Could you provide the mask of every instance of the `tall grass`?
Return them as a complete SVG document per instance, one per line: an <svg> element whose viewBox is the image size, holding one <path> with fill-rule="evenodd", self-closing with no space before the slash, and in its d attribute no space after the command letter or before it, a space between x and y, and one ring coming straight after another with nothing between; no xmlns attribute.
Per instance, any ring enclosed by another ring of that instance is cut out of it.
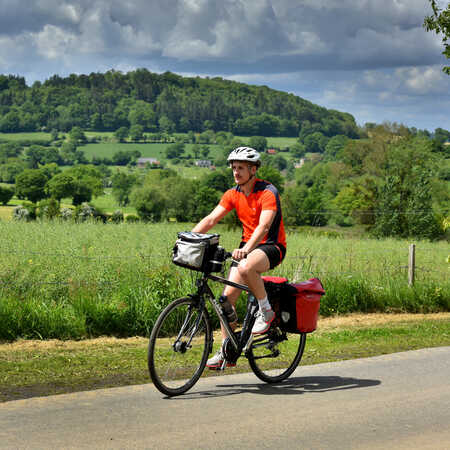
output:
<svg viewBox="0 0 450 450"><path fill-rule="evenodd" d="M147 335L162 308L174 298L191 293L194 289L195 273L178 268L170 263L170 255L177 231L191 228L188 224L106 224L89 223L77 224L56 222L36 223L0 222L0 339L13 340L19 337L30 338L80 338L102 335ZM321 279L327 292L321 303L321 313L325 315L340 314L355 311L429 312L450 310L450 283L448 279L448 244L442 243L416 242L417 280L413 289L407 285L408 242L395 240L339 239L328 236L292 232L288 234L288 254L283 264L274 270L272 274L286 276L290 281L297 282L316 276ZM229 231L220 226L216 229L221 235L221 245L230 250L240 240L240 231ZM238 309L242 313L244 305L242 300ZM222 286L218 285L214 288L218 294Z"/></svg>

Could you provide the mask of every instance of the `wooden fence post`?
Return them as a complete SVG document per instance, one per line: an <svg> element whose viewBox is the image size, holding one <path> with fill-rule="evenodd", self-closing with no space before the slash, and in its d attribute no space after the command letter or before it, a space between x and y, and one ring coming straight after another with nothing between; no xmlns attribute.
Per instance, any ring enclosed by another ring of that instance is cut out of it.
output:
<svg viewBox="0 0 450 450"><path fill-rule="evenodd" d="M414 285L415 273L415 244L410 244L409 249L408 273L408 282L409 286L413 286Z"/></svg>

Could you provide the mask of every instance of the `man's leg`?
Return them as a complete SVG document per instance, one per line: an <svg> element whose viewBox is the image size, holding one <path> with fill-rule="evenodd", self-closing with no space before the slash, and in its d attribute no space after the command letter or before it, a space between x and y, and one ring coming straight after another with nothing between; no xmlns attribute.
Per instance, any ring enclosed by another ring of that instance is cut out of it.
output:
<svg viewBox="0 0 450 450"><path fill-rule="evenodd" d="M207 367L214 370L216 369L220 369L223 363L224 359L222 349L218 349L220 350L208 360L206 364ZM223 292L223 295L227 296L228 300L234 308L237 300L241 292L241 290L232 286L226 286ZM228 279L233 282L241 284L245 284L245 282L239 274L237 267L231 267ZM227 337L225 329L221 323L222 345ZM230 324L230 328L234 331L237 325L237 322ZM227 367L232 367L236 365L233 363L227 363Z"/></svg>
<svg viewBox="0 0 450 450"><path fill-rule="evenodd" d="M241 290L235 287L231 286L226 286L223 293L234 308L241 292ZM245 284L245 280L241 277L237 268L238 267L231 267L228 279L233 282L240 284ZM227 336L225 330L221 324L222 338L224 341ZM236 323L229 325L234 330L236 327Z"/></svg>
<svg viewBox="0 0 450 450"><path fill-rule="evenodd" d="M265 252L259 249L254 249L247 257L239 263L238 268L239 273L258 301L259 307L259 311L258 316L252 331L253 334L260 334L266 332L270 327L271 323L275 317L275 315L268 300L267 295L261 275L263 273L270 269L270 262L268 257Z"/></svg>
<svg viewBox="0 0 450 450"><path fill-rule="evenodd" d="M265 252L259 249L255 249L248 255L246 259L241 260L238 266L239 274L244 281L258 300L265 298L267 295L261 275L263 273L270 269L270 262Z"/></svg>

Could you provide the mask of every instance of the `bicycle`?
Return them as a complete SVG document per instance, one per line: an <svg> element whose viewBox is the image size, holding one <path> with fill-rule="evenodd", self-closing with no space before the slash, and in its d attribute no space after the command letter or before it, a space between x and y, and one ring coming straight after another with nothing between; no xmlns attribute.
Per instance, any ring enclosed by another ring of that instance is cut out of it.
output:
<svg viewBox="0 0 450 450"><path fill-rule="evenodd" d="M265 334L254 336L251 332L258 307L257 301L247 286L224 279L224 269L220 275L215 275L205 266L196 282L196 293L174 300L164 309L158 318L151 332L148 350L148 366L151 379L158 390L168 396L181 395L193 387L203 373L208 356L213 350L213 334L211 318L206 306L208 301L224 327L227 337L223 343L224 361L220 370L224 370L228 363L235 363L240 356L244 355L248 360L251 369L258 378L267 383L275 383L283 381L291 375L297 367L302 357L306 341L306 332L288 333L273 324ZM246 313L240 331L234 331L230 328L220 304L214 295L208 283L209 280L236 287L248 293ZM224 261L231 259L231 253L224 253Z"/></svg>

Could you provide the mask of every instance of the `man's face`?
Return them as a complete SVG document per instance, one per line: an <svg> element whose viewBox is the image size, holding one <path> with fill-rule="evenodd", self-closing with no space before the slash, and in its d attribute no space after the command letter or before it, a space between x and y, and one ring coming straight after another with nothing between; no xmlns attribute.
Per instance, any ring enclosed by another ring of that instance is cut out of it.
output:
<svg viewBox="0 0 450 450"><path fill-rule="evenodd" d="M231 166L236 184L240 185L244 184L249 181L250 177L256 173L256 166L253 165L246 162L240 161L234 161Z"/></svg>

